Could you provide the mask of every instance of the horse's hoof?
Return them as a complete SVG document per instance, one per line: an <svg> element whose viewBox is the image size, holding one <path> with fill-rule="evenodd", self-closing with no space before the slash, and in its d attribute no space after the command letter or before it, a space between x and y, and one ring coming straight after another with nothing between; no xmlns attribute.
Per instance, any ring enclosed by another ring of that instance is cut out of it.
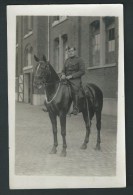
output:
<svg viewBox="0 0 133 195"><path fill-rule="evenodd" d="M96 145L95 150L97 151L101 151L101 149L100 145Z"/></svg>
<svg viewBox="0 0 133 195"><path fill-rule="evenodd" d="M55 148L54 146L50 152L50 154L56 154L57 152L56 146Z"/></svg>
<svg viewBox="0 0 133 195"><path fill-rule="evenodd" d="M66 157L66 151L62 150L61 154L59 155L62 157Z"/></svg>
<svg viewBox="0 0 133 195"><path fill-rule="evenodd" d="M83 151L84 150L87 148L87 144L82 144L82 146L80 147Z"/></svg>

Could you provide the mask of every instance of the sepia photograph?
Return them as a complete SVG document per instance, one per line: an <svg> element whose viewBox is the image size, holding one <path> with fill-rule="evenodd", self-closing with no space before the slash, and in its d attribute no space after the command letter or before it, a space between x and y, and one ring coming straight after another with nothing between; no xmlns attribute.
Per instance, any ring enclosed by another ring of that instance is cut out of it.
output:
<svg viewBox="0 0 133 195"><path fill-rule="evenodd" d="M125 159L125 128L124 95L124 54L123 31L123 6L117 5L67 5L7 6L8 73L9 115L9 153L10 185L10 189L38 189L61 188L87 188L126 187Z"/></svg>

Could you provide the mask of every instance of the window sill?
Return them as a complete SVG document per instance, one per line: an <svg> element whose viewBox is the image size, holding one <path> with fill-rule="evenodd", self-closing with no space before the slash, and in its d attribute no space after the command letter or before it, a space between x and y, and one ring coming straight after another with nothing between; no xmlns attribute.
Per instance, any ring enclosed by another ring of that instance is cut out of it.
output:
<svg viewBox="0 0 133 195"><path fill-rule="evenodd" d="M61 23L67 20L68 18L66 16L66 18L59 20L57 20L52 23L52 27L56 26Z"/></svg>
<svg viewBox="0 0 133 195"><path fill-rule="evenodd" d="M28 32L25 36L24 34L24 39L25 39L33 34L33 31Z"/></svg>
<svg viewBox="0 0 133 195"><path fill-rule="evenodd" d="M88 67L87 70L99 69L104 68L108 68L116 66L116 63L112 63L114 64L108 64L107 66L107 64L103 66L98 65L100 66L98 66Z"/></svg>
<svg viewBox="0 0 133 195"><path fill-rule="evenodd" d="M33 66L31 65L27 66L26 65L23 69L23 71L28 70L33 68Z"/></svg>

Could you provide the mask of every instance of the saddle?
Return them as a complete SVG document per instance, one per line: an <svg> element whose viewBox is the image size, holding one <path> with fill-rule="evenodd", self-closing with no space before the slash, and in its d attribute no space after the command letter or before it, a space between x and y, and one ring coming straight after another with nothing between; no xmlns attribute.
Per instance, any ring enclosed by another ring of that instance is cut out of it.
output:
<svg viewBox="0 0 133 195"><path fill-rule="evenodd" d="M82 83L79 89L79 92L78 93L79 99L83 98L87 98L88 99L90 104L93 104L94 103L94 99L93 92L90 86L88 85L87 85L83 87ZM70 82L68 80L64 80L60 82L64 85L67 85L70 89L71 92Z"/></svg>
<svg viewBox="0 0 133 195"><path fill-rule="evenodd" d="M84 88L81 84L81 86L79 92L79 98L84 98L84 97L88 99L89 101L89 105L94 105L94 99L95 99L93 90L92 89L89 85L88 83Z"/></svg>

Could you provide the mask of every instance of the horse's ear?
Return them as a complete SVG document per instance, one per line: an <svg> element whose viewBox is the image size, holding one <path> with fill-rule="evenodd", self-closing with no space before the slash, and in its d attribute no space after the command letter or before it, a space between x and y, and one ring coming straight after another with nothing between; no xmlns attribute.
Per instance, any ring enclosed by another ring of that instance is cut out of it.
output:
<svg viewBox="0 0 133 195"><path fill-rule="evenodd" d="M35 61L39 62L39 58L35 55L34 56Z"/></svg>
<svg viewBox="0 0 133 195"><path fill-rule="evenodd" d="M43 61L46 62L47 60L45 55L43 55Z"/></svg>

